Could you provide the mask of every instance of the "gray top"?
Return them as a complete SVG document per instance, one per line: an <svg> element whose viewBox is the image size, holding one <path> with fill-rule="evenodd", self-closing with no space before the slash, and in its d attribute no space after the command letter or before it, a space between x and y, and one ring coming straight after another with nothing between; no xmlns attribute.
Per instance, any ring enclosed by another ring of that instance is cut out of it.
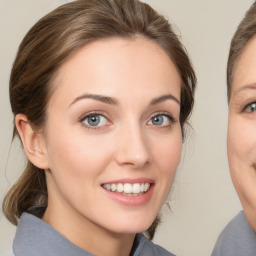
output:
<svg viewBox="0 0 256 256"><path fill-rule="evenodd" d="M231 220L221 233L216 243L211 256L256 256L256 234L248 222L243 211L241 211Z"/></svg>
<svg viewBox="0 0 256 256"><path fill-rule="evenodd" d="M31 214L27 213L23 213L20 219L17 229L13 244L13 252L15 256L55 256L59 255L64 256L94 256L90 253L73 244L51 226L39 218ZM135 238L134 244L130 256L175 256L161 247L153 243L147 239L141 234L137 234Z"/></svg>

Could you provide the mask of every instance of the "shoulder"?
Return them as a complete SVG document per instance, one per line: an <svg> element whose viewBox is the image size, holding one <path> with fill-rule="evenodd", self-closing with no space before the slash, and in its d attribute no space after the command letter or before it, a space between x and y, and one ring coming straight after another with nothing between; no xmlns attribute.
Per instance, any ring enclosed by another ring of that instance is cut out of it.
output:
<svg viewBox="0 0 256 256"><path fill-rule="evenodd" d="M246 218L243 211L241 211L231 220L223 230L218 238L212 253L211 256L225 256L244 255L251 256L255 255L256 247L256 235L254 231L251 227Z"/></svg>
<svg viewBox="0 0 256 256"><path fill-rule="evenodd" d="M133 248L133 253L130 255L137 256L175 256L175 255L169 252L162 247L153 243L153 242L149 240L141 234L137 234L135 240L135 248Z"/></svg>
<svg viewBox="0 0 256 256"><path fill-rule="evenodd" d="M92 254L82 249L74 244L65 237L51 226L39 218L29 213L24 212L21 216L17 228L15 236L13 243L13 251L15 255L20 256L54 256L58 255L67 256L73 255L80 256L93 256Z"/></svg>

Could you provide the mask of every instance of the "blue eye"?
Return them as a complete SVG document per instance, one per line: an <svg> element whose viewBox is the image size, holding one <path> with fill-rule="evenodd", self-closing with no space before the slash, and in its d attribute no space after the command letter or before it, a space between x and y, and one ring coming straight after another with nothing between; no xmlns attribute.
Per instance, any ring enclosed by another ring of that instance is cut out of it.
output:
<svg viewBox="0 0 256 256"><path fill-rule="evenodd" d="M82 119L82 122L86 125L92 127L98 127L106 125L108 121L107 120L103 115L97 114L91 114Z"/></svg>
<svg viewBox="0 0 256 256"><path fill-rule="evenodd" d="M173 121L174 123L174 118L172 116L164 114L159 114L154 116L150 119L148 124L158 126L169 126Z"/></svg>
<svg viewBox="0 0 256 256"><path fill-rule="evenodd" d="M250 113L254 112L256 109L256 103L251 103L253 104L249 104L244 110L245 112Z"/></svg>

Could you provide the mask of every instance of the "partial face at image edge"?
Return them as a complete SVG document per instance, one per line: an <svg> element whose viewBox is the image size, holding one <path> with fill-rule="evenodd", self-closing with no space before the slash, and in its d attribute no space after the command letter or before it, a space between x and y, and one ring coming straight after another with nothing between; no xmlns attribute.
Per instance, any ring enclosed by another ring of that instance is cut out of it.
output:
<svg viewBox="0 0 256 256"><path fill-rule="evenodd" d="M235 68L229 107L228 132L228 154L231 176L236 190L241 202L247 218L254 230L256 230L256 135L255 131L256 127L256 75L255 71L256 67L256 40L254 37L246 46L243 50Z"/></svg>

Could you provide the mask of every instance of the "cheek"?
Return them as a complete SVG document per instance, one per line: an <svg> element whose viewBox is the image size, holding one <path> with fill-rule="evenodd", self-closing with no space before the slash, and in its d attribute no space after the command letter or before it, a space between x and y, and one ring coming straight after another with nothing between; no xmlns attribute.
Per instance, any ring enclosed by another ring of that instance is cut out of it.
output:
<svg viewBox="0 0 256 256"><path fill-rule="evenodd" d="M151 148L154 148L153 152L155 165L156 166L155 170L158 170L157 177L158 182L156 187L157 191L156 195L157 199L156 201L161 205L163 204L170 191L178 165L180 161L182 148L182 138L181 133L177 133L174 135L170 137L172 138L167 138L156 146Z"/></svg>
<svg viewBox="0 0 256 256"><path fill-rule="evenodd" d="M102 166L106 165L109 159L110 152L108 148L109 143L105 143L100 139L99 139L94 136L84 136L83 131L80 135L78 132L76 136L69 135L77 133L66 131L68 132L63 131L58 133L58 135L53 136L48 139L49 145L47 150L50 161L50 168L55 176L59 175L61 179L75 179L79 181L81 177L86 177L88 178L98 172L102 171L101 165Z"/></svg>
<svg viewBox="0 0 256 256"><path fill-rule="evenodd" d="M238 118L230 116L229 118L227 148L228 146L228 155L231 168L233 166L244 164L251 165L256 162L256 132L255 134L256 123L251 120L249 120L237 117ZM233 171L233 168L230 169Z"/></svg>
<svg viewBox="0 0 256 256"><path fill-rule="evenodd" d="M254 120L250 119L245 119L240 117L236 117L232 116L234 117L229 117L228 138L228 153L229 165L232 179L235 187L242 203L243 207L247 210L248 206L250 207L254 205L256 211L256 175L255 170L253 166L256 162L256 143L255 124Z"/></svg>
<svg viewBox="0 0 256 256"><path fill-rule="evenodd" d="M182 144L182 139L181 132L178 131L169 138L164 139L154 147L152 145L153 151L154 159L159 168L159 169L162 173L162 174L166 175L170 177L174 176L177 167L180 161L181 156Z"/></svg>

